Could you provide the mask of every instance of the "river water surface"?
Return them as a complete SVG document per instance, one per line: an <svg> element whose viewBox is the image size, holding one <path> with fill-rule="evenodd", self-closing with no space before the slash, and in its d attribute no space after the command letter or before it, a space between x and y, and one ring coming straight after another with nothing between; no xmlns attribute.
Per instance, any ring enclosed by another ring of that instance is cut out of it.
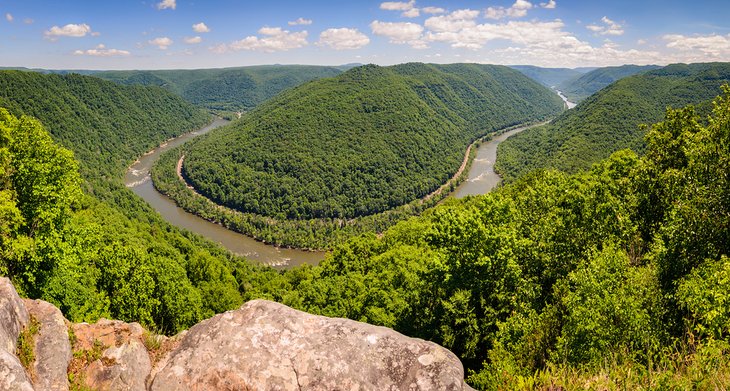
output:
<svg viewBox="0 0 730 391"><path fill-rule="evenodd" d="M161 154L172 148L179 146L193 138L204 134L229 122L222 119L216 119L213 123L204 128L197 131L185 134L168 142L140 157L128 170L125 176L125 184L135 193L141 197L155 209L167 221L176 226L201 235L220 244L232 252L258 262L276 267L289 267L304 264L317 264L325 257L325 252L317 252L280 248L257 241L245 235L232 231L185 211L177 206L175 202L155 189L150 178L150 169Z"/></svg>
<svg viewBox="0 0 730 391"><path fill-rule="evenodd" d="M125 184L152 206L166 220L176 226L201 235L220 244L232 252L257 262L279 268L283 268L305 264L318 264L325 256L326 252L315 252L292 249L280 248L257 241L247 236L230 230L185 211L177 206L173 200L155 190L150 177L150 169L162 153L183 144L191 139L209 132L230 122L219 118L211 124L197 131L185 134L169 141L139 158L128 170L125 176ZM481 144L469 171L468 178L450 196L460 198L470 195L485 194L493 189L500 181L499 175L494 172L497 145L509 137L535 125L531 125L514 129L497 136ZM575 106L558 91L569 109Z"/></svg>

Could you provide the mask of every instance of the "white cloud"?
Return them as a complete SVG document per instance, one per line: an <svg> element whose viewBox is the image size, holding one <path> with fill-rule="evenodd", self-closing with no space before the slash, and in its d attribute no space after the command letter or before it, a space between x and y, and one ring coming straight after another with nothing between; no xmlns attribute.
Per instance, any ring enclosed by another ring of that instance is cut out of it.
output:
<svg viewBox="0 0 730 391"><path fill-rule="evenodd" d="M28 24L29 25L34 23L34 20L30 18L25 18L23 21L24 24Z"/></svg>
<svg viewBox="0 0 730 391"><path fill-rule="evenodd" d="M371 23L370 26L373 33L380 36L388 37L391 43L402 44L408 44L414 48L422 49L427 47L427 43L423 39L422 34L424 30L424 27L418 24L407 22L381 22L376 20Z"/></svg>
<svg viewBox="0 0 730 391"><path fill-rule="evenodd" d="M637 39L637 44L640 45L644 45L648 42L647 41L643 39L639 39L638 41Z"/></svg>
<svg viewBox="0 0 730 391"><path fill-rule="evenodd" d="M343 50L358 49L370 43L370 40L367 36L356 29L344 28L331 28L322 32L319 37L318 45L325 46L338 50Z"/></svg>
<svg viewBox="0 0 730 391"><path fill-rule="evenodd" d="M540 7L547 9L555 9L556 7L556 1L554 0L550 0L546 3L540 3Z"/></svg>
<svg viewBox="0 0 730 391"><path fill-rule="evenodd" d="M301 17L293 21L289 21L288 24L288 25L292 26L301 25L310 25L314 22L310 19L306 19Z"/></svg>
<svg viewBox="0 0 730 391"><path fill-rule="evenodd" d="M593 24L585 26L587 29L601 35L611 35L615 36L622 35L624 31L622 26L614 21L604 16L601 20L604 25L599 25Z"/></svg>
<svg viewBox="0 0 730 391"><path fill-rule="evenodd" d="M500 19L508 17L511 18L518 18L526 16L528 11L533 7L532 3L526 0L516 0L514 4L510 8L498 7L488 7L485 11L485 17L489 19Z"/></svg>
<svg viewBox="0 0 730 391"><path fill-rule="evenodd" d="M52 40L56 40L60 37L83 37L92 32L91 27L86 24L68 24L62 27L54 26L43 34L47 37Z"/></svg>
<svg viewBox="0 0 730 391"><path fill-rule="evenodd" d="M402 17L410 18L414 18L420 16L420 10L415 7L415 0L411 0L407 2L384 2L380 4L380 9L394 11L403 11L401 14Z"/></svg>
<svg viewBox="0 0 730 391"><path fill-rule="evenodd" d="M173 40L167 37L159 37L148 41L149 44L157 47L162 50L166 50L167 48L173 44Z"/></svg>
<svg viewBox="0 0 730 391"><path fill-rule="evenodd" d="M184 42L187 44L197 44L202 42L202 38L200 36L196 36L194 37L188 37L184 38Z"/></svg>
<svg viewBox="0 0 730 391"><path fill-rule="evenodd" d="M411 10L405 11L400 15L407 18L415 18L419 16L420 16L420 10L417 8L412 8Z"/></svg>
<svg viewBox="0 0 730 391"><path fill-rule="evenodd" d="M384 2L380 4L380 9L384 10L397 11L407 11L415 7L415 0L411 0L408 2Z"/></svg>
<svg viewBox="0 0 730 391"><path fill-rule="evenodd" d="M93 49L83 50L78 50L74 51L74 55L82 55L102 57L127 56L131 54L129 51L124 50L112 49L107 49L104 44L100 44Z"/></svg>
<svg viewBox="0 0 730 391"><path fill-rule="evenodd" d="M284 51L305 47L308 43L307 39L308 33L307 31L296 32L292 33L279 27L263 27L257 32L263 37L257 36L249 36L241 40L235 41L228 44L222 44L210 49L216 53L225 53L230 51L249 50L268 52Z"/></svg>
<svg viewBox="0 0 730 391"><path fill-rule="evenodd" d="M679 34L664 35L663 38L667 43L667 48L675 49L685 53L690 56L689 58L692 62L701 61L706 61L709 59L715 60L730 61L730 34L725 36L713 34L709 35L704 35L686 36Z"/></svg>
<svg viewBox="0 0 730 391"><path fill-rule="evenodd" d="M176 0L162 0L161 2L157 4L157 8L160 10L169 9L175 10L176 8Z"/></svg>
<svg viewBox="0 0 730 391"><path fill-rule="evenodd" d="M424 12L424 13L431 14L442 14L446 12L447 11L443 8L437 7L425 7L420 10Z"/></svg>
<svg viewBox="0 0 730 391"><path fill-rule="evenodd" d="M194 24L192 26L193 31L199 33L206 33L210 32L210 30L208 26L205 23L201 22L200 23Z"/></svg>
<svg viewBox="0 0 730 391"><path fill-rule="evenodd" d="M8 13L5 14L5 20L6 18L7 22L13 22L14 20L14 18L12 14Z"/></svg>

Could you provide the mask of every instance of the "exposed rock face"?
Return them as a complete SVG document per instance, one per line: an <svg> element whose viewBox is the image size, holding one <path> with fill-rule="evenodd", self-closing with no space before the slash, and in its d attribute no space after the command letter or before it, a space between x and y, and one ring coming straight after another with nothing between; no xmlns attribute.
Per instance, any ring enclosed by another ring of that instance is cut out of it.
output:
<svg viewBox="0 0 730 391"><path fill-rule="evenodd" d="M151 370L151 362L146 348L143 343L144 329L137 323L127 323L102 319L95 324L80 323L73 326L76 342L73 349L80 351L91 352L92 361L80 363L85 368L80 368L84 376L85 385L91 389L100 391L145 390L147 378ZM94 350L101 352L100 357L94 360Z"/></svg>
<svg viewBox="0 0 730 391"><path fill-rule="evenodd" d="M344 319L336 319L307 314L273 302L254 300L235 310L211 318L172 338L161 337L152 342L139 324L101 319L97 324L69 324L54 305L38 300L21 300L8 278L0 278L0 391L68 391L70 376L75 386L97 390L313 390L469 390L463 381L463 368L457 357L447 350L433 343L406 337L392 330ZM34 360L28 373L16 355L18 336L30 322L29 316L38 321L39 329L34 336ZM73 347L69 341L69 325L73 333ZM145 340L154 349L149 352Z"/></svg>
<svg viewBox="0 0 730 391"><path fill-rule="evenodd" d="M433 343L406 337L392 330L344 319L335 319L307 314L273 302L254 300L235 310L214 317L191 328L178 347L159 363L162 367L155 377L151 386L151 390L201 390L214 389L237 390L461 390L467 388L463 381L463 368L457 357L447 350Z"/></svg>
<svg viewBox="0 0 730 391"><path fill-rule="evenodd" d="M14 355L17 345L18 336L29 320L29 315L23 303L9 279L5 278L0 278L0 390L9 390L32 391L33 388L29 377L18 358Z"/></svg>
<svg viewBox="0 0 730 391"><path fill-rule="evenodd" d="M18 336L29 320L29 315L23 303L9 279L4 277L0 277L0 349L4 350L10 353L14 353L16 348Z"/></svg>
<svg viewBox="0 0 730 391"><path fill-rule="evenodd" d="M34 381L36 390L61 391L69 391L67 369L72 357L71 347L69 341L66 321L59 309L47 302L39 300L27 300L23 301L30 315L40 323L40 329L35 338L35 361L33 368L35 377Z"/></svg>

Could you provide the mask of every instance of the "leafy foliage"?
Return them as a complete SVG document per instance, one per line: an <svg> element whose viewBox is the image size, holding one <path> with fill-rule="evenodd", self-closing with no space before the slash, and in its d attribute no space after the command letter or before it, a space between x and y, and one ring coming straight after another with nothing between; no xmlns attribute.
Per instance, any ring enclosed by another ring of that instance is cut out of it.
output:
<svg viewBox="0 0 730 391"><path fill-rule="evenodd" d="M0 273L11 277L22 294L52 302L72 321L93 321L101 317L137 321L165 333L172 333L190 326L209 315L238 306L242 299L232 274L233 264L242 262L211 243L172 227L122 185L121 174L135 158L168 138L202 125L210 119L203 112L163 89L137 86L121 86L95 78L76 75L50 75L13 71L0 72L0 101L16 113L31 113L38 116L49 129L47 133L39 121L0 110ZM73 150L80 163L76 162L71 152L52 142L51 138Z"/></svg>
<svg viewBox="0 0 730 391"><path fill-rule="evenodd" d="M355 68L338 77L311 82L284 93L258 108L233 125L197 139L185 147L186 153L182 174L197 190L217 203L240 211L282 219L338 218L347 219L380 213L425 196L438 188L454 174L462 163L465 149L474 140L492 131L550 115L561 110L561 103L555 95L511 69L498 66L405 64L387 68L372 65Z"/></svg>
<svg viewBox="0 0 730 391"><path fill-rule="evenodd" d="M710 100L718 94L718 86L730 80L730 63L708 63L704 64L677 64L622 79L598 92L585 100L575 108L564 113L548 125L530 129L506 140L499 146L496 167L506 181L510 181L525 173L538 168L553 168L569 172L588 169L592 164L608 157L612 153L625 147L640 153L645 150L644 136L647 132L639 125L659 121L667 107L682 107L689 104L696 104L701 114L708 114L711 108Z"/></svg>

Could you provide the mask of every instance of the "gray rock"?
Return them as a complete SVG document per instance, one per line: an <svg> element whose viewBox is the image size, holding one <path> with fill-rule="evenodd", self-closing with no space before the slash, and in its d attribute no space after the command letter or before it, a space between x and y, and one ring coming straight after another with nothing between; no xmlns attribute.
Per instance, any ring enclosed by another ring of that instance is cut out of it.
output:
<svg viewBox="0 0 730 391"><path fill-rule="evenodd" d="M33 366L35 388L39 391L43 390L56 391L68 391L69 387L67 370L72 357L72 353L65 319L59 309L46 301L24 299L25 306L28 310L29 314L39 322L41 328L35 338L35 362Z"/></svg>
<svg viewBox="0 0 730 391"><path fill-rule="evenodd" d="M15 355L0 348L0 390L17 391L33 391L33 386L25 370L18 359Z"/></svg>
<svg viewBox="0 0 730 391"><path fill-rule="evenodd" d="M4 277L0 277L0 350L4 350L9 353L14 354L17 344L18 337L21 331L28 323L29 317L28 313L23 303L9 279Z"/></svg>
<svg viewBox="0 0 730 391"><path fill-rule="evenodd" d="M146 349L142 343L133 339L118 346L111 347L104 351L101 359L91 363L86 371L86 384L92 389L102 391L144 391L146 387L146 379L151 370L151 363Z"/></svg>
<svg viewBox="0 0 730 391"><path fill-rule="evenodd" d="M85 385L91 389L100 391L145 390L148 376L151 370L151 363L149 355L143 343L145 331L138 323L127 323L115 320L100 319L96 324L79 323L72 326L76 337L75 350L84 351L94 350L97 343L104 347L100 359L95 360L82 369Z"/></svg>
<svg viewBox="0 0 730 391"><path fill-rule="evenodd" d="M191 328L176 348L160 361L160 366L151 384L151 390L374 390L459 390L470 389L463 382L463 368L457 357L449 351L433 343L404 336L390 329L343 319L336 319L312 315L269 301L255 300L247 303L237 310L218 315Z"/></svg>

